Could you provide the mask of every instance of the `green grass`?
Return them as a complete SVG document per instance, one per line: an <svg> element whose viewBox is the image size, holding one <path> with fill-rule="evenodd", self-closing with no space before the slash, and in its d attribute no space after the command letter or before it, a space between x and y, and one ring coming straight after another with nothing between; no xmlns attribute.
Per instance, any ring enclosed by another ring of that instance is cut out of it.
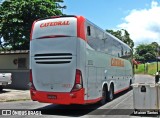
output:
<svg viewBox="0 0 160 118"><path fill-rule="evenodd" d="M145 64L145 70L144 68L144 64L140 64L138 65L138 69L135 69L135 73L138 74L145 74L154 75L157 71L157 64L158 63L155 62L151 63ZM160 71L160 62L158 64L159 66L158 67ZM147 68L147 64L148 66L148 71Z"/></svg>

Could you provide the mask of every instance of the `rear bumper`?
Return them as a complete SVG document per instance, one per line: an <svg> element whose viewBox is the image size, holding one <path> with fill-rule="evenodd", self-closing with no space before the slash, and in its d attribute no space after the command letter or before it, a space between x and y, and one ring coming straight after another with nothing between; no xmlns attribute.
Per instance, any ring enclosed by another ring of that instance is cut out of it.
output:
<svg viewBox="0 0 160 118"><path fill-rule="evenodd" d="M74 92L50 92L38 91L30 89L31 98L32 100L41 102L46 103L61 104L67 104L65 105L74 104L85 104L84 97L85 93L84 95L84 88L81 89L81 90ZM53 96L55 97L50 97L50 98L47 96Z"/></svg>
<svg viewBox="0 0 160 118"><path fill-rule="evenodd" d="M0 85L4 86L8 85L12 83L11 79L10 81L0 81Z"/></svg>

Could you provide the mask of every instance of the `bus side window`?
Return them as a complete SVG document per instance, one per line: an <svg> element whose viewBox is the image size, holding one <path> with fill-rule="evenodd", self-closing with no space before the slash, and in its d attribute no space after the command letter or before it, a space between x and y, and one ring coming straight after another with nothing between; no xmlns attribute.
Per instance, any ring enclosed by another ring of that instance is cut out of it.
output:
<svg viewBox="0 0 160 118"><path fill-rule="evenodd" d="M87 35L90 36L91 36L91 31L90 26L87 26Z"/></svg>
<svg viewBox="0 0 160 118"><path fill-rule="evenodd" d="M122 45L121 48L121 56L124 56L124 50Z"/></svg>

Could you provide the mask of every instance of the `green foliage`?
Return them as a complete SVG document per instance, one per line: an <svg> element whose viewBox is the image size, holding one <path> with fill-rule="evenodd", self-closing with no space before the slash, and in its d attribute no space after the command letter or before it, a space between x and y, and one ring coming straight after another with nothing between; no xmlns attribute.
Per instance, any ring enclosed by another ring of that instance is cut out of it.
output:
<svg viewBox="0 0 160 118"><path fill-rule="evenodd" d="M140 74L144 73L144 64L139 64L137 70L135 67L135 72L136 74Z"/></svg>
<svg viewBox="0 0 160 118"><path fill-rule="evenodd" d="M157 53L156 48L159 47L158 43L154 42L150 44L140 44L140 45L136 47L134 56L136 59L137 60L142 61L140 62L154 61L156 60Z"/></svg>
<svg viewBox="0 0 160 118"><path fill-rule="evenodd" d="M127 30L121 29L123 30L112 31L114 30L105 30L110 33L125 43L130 47L133 49L134 45L134 43L132 39L131 40L130 35Z"/></svg>
<svg viewBox="0 0 160 118"><path fill-rule="evenodd" d="M144 64L139 64L137 69L135 69L135 73L138 74L142 74L146 73L144 74L154 75L157 71L157 63L156 62L150 63L145 64L145 67ZM159 71L160 69L160 63L159 61L158 65ZM148 67L147 68L147 66L148 66Z"/></svg>
<svg viewBox="0 0 160 118"><path fill-rule="evenodd" d="M29 49L29 43L31 27L33 22L38 19L41 18L58 15L62 15L62 13L58 7L57 9L57 5L59 5L59 2L63 2L63 0L7 0L1 4L0 7L0 38L2 38L3 36L4 42L3 46L11 47L12 50L25 49Z"/></svg>

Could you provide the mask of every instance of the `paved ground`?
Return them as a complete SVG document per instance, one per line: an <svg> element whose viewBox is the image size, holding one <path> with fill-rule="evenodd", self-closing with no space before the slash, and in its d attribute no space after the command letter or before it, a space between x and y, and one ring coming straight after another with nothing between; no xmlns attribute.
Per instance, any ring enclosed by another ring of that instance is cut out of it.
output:
<svg viewBox="0 0 160 118"><path fill-rule="evenodd" d="M29 90L18 90L8 89L4 89L4 90L0 92L0 102L4 102L15 101L26 100L30 100L30 94Z"/></svg>
<svg viewBox="0 0 160 118"><path fill-rule="evenodd" d="M17 90L9 89L5 89L1 92L0 93L0 102L13 101L28 100L30 100L30 94L29 90ZM135 75L135 83L154 83L154 77L149 75Z"/></svg>
<svg viewBox="0 0 160 118"><path fill-rule="evenodd" d="M113 118L132 118L143 117L143 118L147 117L152 117L154 116L139 115L137 116L133 115L134 110L133 105L133 91L126 91L122 93L115 96L117 97L113 100L114 101L109 102L102 106L98 105L99 104L87 105L71 105L67 106L63 105L57 105L44 103L40 103L33 101L29 100L25 101L3 102L0 102L0 109L16 109L23 110L36 111L41 110L42 115L35 116L33 117L36 118L44 118L56 117L54 118L61 117L77 117L88 118L92 117L99 118L99 117L106 118L106 117ZM150 83L154 83L154 78L153 76L143 75L135 75L136 79L135 82L139 83L146 83L144 82ZM9 92L5 92L1 94L5 94L12 97L12 99L14 95L13 94L9 94ZM21 118L22 116L16 116L2 116L4 117ZM18 93L17 91L15 96L20 95L21 96L23 92L21 94L20 90ZM29 94L29 91L25 91L26 96L30 95ZM34 116L24 116L23 117L27 118L31 118ZM157 117L159 116L155 116L153 117ZM15 99L17 97L13 98ZM5 90L8 91L10 90Z"/></svg>

